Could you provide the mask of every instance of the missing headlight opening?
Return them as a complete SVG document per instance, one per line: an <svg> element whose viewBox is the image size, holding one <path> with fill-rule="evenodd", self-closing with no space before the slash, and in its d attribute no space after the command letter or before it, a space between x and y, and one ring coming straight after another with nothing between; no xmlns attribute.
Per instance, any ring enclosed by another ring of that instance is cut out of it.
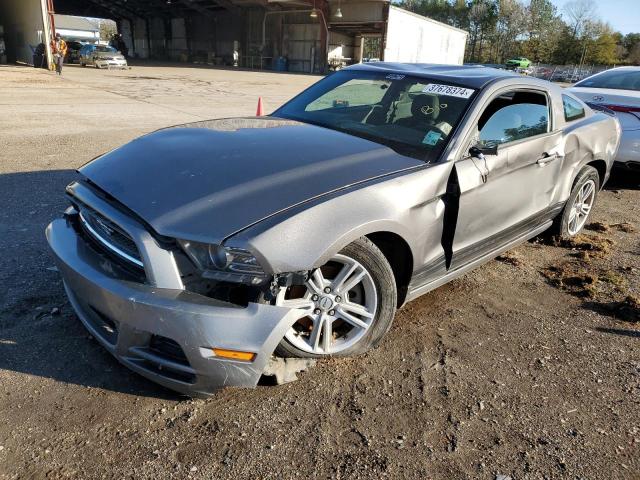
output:
<svg viewBox="0 0 640 480"><path fill-rule="evenodd" d="M310 272L300 272L280 273L270 276L263 274L259 283L252 280L256 276L211 270L202 271L200 266L194 261L192 256L178 252L176 258L184 285L186 290L211 298L245 307L250 303L272 303L277 296L280 289L290 287L294 285L303 285L309 277Z"/></svg>

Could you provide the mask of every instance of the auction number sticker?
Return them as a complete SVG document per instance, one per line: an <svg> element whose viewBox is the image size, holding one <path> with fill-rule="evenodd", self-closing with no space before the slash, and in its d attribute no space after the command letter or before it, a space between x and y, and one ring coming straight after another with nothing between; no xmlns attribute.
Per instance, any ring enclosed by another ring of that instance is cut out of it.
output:
<svg viewBox="0 0 640 480"><path fill-rule="evenodd" d="M436 84L428 84L423 88L422 93L428 93L467 99L471 97L471 96L476 90L446 85Z"/></svg>

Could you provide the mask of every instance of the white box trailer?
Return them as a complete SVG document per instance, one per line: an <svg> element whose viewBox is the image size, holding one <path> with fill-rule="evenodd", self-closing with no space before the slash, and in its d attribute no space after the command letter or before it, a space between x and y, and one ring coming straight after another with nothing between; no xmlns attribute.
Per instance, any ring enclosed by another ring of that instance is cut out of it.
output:
<svg viewBox="0 0 640 480"><path fill-rule="evenodd" d="M391 5L389 9L386 39L386 46L384 50L384 61L391 62L453 64L463 64L468 32L436 21Z"/></svg>

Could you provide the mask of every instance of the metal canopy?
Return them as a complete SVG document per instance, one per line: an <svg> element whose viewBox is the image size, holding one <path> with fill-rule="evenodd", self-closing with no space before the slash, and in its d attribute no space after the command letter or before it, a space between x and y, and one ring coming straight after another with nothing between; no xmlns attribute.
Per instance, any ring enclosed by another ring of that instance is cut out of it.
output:
<svg viewBox="0 0 640 480"><path fill-rule="evenodd" d="M280 2L269 0L54 0L55 13L82 16L118 19L162 17L173 18L196 15L214 16L222 11L227 11L237 14L241 14L243 8L256 7L271 10L298 8L310 8L313 4L313 0L303 0L297 1L284 0ZM315 4L318 9L326 5L326 0L317 0Z"/></svg>

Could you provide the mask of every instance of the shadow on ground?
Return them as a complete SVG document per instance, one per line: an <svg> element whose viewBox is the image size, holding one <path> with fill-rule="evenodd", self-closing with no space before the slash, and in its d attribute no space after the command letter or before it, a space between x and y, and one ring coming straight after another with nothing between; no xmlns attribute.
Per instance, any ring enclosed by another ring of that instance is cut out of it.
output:
<svg viewBox="0 0 640 480"><path fill-rule="evenodd" d="M78 176L72 169L13 173L0 175L0 251L4 252L0 270L0 370L8 370L53 379L65 383L116 391L136 395L176 399L175 394L146 380L122 366L91 338L76 317L65 295L60 277L48 248L44 234L45 227L51 220L60 216L68 204L64 194L65 186Z"/></svg>
<svg viewBox="0 0 640 480"><path fill-rule="evenodd" d="M600 332L624 336L634 338L640 338L640 331L624 329L608 328L600 327L595 329Z"/></svg>
<svg viewBox="0 0 640 480"><path fill-rule="evenodd" d="M640 190L640 172L635 172L630 170L614 169L609 180L603 188L610 191L615 190Z"/></svg>

